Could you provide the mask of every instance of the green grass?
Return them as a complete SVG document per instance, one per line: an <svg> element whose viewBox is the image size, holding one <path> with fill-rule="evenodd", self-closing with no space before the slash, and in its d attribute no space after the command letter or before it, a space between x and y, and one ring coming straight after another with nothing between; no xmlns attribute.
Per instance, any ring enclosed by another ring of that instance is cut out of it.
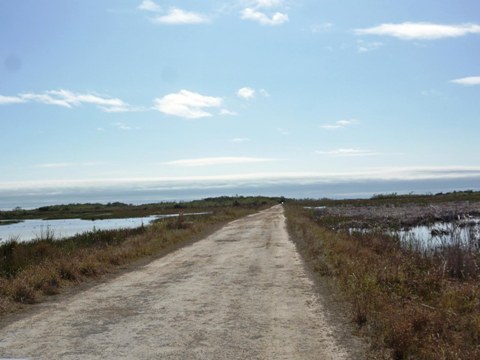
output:
<svg viewBox="0 0 480 360"><path fill-rule="evenodd" d="M457 248L447 248L431 257L403 247L398 239L379 233L353 234L334 231L321 225L317 220L313 211L306 210L300 205L292 204L285 207L289 231L299 251L320 280L324 277L333 278L345 299L350 304L352 321L372 338L376 347L389 349L393 359L480 359L480 271L478 266L480 259L478 252L467 252ZM466 269L470 271L448 271L452 269Z"/></svg>

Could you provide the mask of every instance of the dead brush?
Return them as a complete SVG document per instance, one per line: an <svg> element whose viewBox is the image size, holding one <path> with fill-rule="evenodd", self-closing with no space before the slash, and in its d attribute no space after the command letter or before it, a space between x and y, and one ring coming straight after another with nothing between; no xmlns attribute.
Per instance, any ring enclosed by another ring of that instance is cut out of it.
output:
<svg viewBox="0 0 480 360"><path fill-rule="evenodd" d="M9 294L13 299L13 300L19 303L26 304L32 304L36 302L38 296L34 288L28 281L26 278L22 277L23 278L17 278L15 282L12 283L8 292L11 294Z"/></svg>
<svg viewBox="0 0 480 360"><path fill-rule="evenodd" d="M167 229L172 230L184 230L189 228L193 225L191 222L187 222L182 212L174 219L176 220L167 222Z"/></svg>
<svg viewBox="0 0 480 360"><path fill-rule="evenodd" d="M55 233L48 228L43 229L35 241L25 243L13 241L0 245L0 315L19 309L19 304L35 303L42 300L43 296L55 294L61 291L62 287L72 286L93 277L98 277L119 266L127 264L141 258L157 254L169 246L185 242L211 230L219 225L270 206L266 203L260 206L242 205L236 207L222 206L215 207L215 213L208 213L208 215L192 217L191 221L186 221L184 216L162 220L147 226L131 229L104 230L85 233L66 239L55 239Z"/></svg>
<svg viewBox="0 0 480 360"><path fill-rule="evenodd" d="M80 276L80 272L79 270L78 263L72 262L71 262L64 260L59 263L57 268L58 270L59 275L62 280L73 281L79 280Z"/></svg>
<svg viewBox="0 0 480 360"><path fill-rule="evenodd" d="M454 246L439 247L433 255L430 251L415 251L416 246L406 247L399 240L383 234L354 233L333 231L320 225L312 213L290 204L286 210L289 231L306 263L314 270L317 265L326 262L336 283L350 305L352 313L352 321L363 328L373 339L372 344L381 344L390 350L394 359L423 359L427 360L448 359L480 359L480 312L479 255L478 248L470 245L476 243L464 238ZM321 249L321 256L312 256L312 249ZM318 269L322 269L324 265L318 265Z"/></svg>

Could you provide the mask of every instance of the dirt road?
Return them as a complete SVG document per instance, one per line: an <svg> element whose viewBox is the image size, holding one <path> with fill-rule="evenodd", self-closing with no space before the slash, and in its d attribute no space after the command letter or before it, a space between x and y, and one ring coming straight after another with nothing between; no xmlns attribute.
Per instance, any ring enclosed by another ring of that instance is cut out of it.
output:
<svg viewBox="0 0 480 360"><path fill-rule="evenodd" d="M286 232L283 209L281 205L230 223L212 235L190 246L181 249L132 272L126 273L108 282L59 300L41 305L30 314L0 329L0 358L45 359L323 359L357 359L362 356L359 342L346 334L326 313L321 297L315 295L312 282L307 275L300 259Z"/></svg>

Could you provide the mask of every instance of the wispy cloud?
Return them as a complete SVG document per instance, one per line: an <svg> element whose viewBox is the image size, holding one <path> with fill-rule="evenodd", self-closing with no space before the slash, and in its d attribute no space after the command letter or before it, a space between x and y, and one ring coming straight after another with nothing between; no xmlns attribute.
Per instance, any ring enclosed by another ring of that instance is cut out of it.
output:
<svg viewBox="0 0 480 360"><path fill-rule="evenodd" d="M75 165L72 163L41 163L43 164L39 164L32 166L35 168L43 168L47 169L58 168L62 168L71 167Z"/></svg>
<svg viewBox="0 0 480 360"><path fill-rule="evenodd" d="M267 162L274 161L274 159L263 158L251 157L211 157L207 158L191 159L186 159L171 161L163 163L165 165L169 165L187 167L214 166L219 165L230 165L237 164L254 163Z"/></svg>
<svg viewBox="0 0 480 360"><path fill-rule="evenodd" d="M237 96L244 99L249 100L251 100L255 98L257 94L257 91L256 89L249 87L241 87L237 92ZM266 89L260 89L259 91L258 89L258 94L266 98L270 97L270 95Z"/></svg>
<svg viewBox="0 0 480 360"><path fill-rule="evenodd" d="M357 48L358 52L363 53L373 51L378 49L384 45L382 42L369 42L362 40L358 40L357 43Z"/></svg>
<svg viewBox="0 0 480 360"><path fill-rule="evenodd" d="M153 12L157 12L161 11L161 7L153 1L151 0L143 0L141 4L137 7L140 10Z"/></svg>
<svg viewBox="0 0 480 360"><path fill-rule="evenodd" d="M421 22L406 22L397 24L391 23L386 23L374 27L362 29L356 29L354 34L361 35L379 35L390 36L405 40L433 40L447 38L453 38L465 36L471 34L480 34L480 25L474 24L467 24L449 25Z"/></svg>
<svg viewBox="0 0 480 360"><path fill-rule="evenodd" d="M248 4L241 12L241 19L253 21L266 26L275 26L282 25L290 20L287 13L279 11L284 9L284 0L253 0L246 3Z"/></svg>
<svg viewBox="0 0 480 360"><path fill-rule="evenodd" d="M270 93L268 91L264 89L260 89L259 92L262 96L266 98L270 97Z"/></svg>
<svg viewBox="0 0 480 360"><path fill-rule="evenodd" d="M133 128L125 123L121 122L117 122L110 124L120 130L126 131L133 130Z"/></svg>
<svg viewBox="0 0 480 360"><path fill-rule="evenodd" d="M33 102L49 105L62 106L60 107L70 108L77 107L86 104L96 106L105 112L119 112L138 111L141 109L133 107L119 98L106 97L91 93L77 93L67 90L62 89L58 90L52 90L41 93L22 93L15 96L0 96L0 104L13 104Z"/></svg>
<svg viewBox="0 0 480 360"><path fill-rule="evenodd" d="M242 143L249 142L252 140L248 138L235 138L231 140L231 142L236 143Z"/></svg>
<svg viewBox="0 0 480 360"><path fill-rule="evenodd" d="M97 162L91 161L93 162L70 163L66 162L58 163L43 163L34 165L33 168L48 169L60 168L81 167L87 167L104 165L106 163L102 162Z"/></svg>
<svg viewBox="0 0 480 360"><path fill-rule="evenodd" d="M480 85L480 76L471 76L473 77L468 77L451 80L450 82L453 83L466 86L471 86Z"/></svg>
<svg viewBox="0 0 480 360"><path fill-rule="evenodd" d="M310 26L310 31L313 33L322 33L330 31L334 28L334 24L329 22L325 22L327 23L317 24Z"/></svg>
<svg viewBox="0 0 480 360"><path fill-rule="evenodd" d="M105 188L109 189L127 187L131 189L137 186L144 188L146 185L153 186L157 189L163 185L170 190L173 185L190 189L192 185L210 187L216 184L234 186L240 183L245 184L249 182L256 184L290 183L294 184L303 183L330 183L364 181L389 181L396 180L400 181L421 180L480 179L480 167L468 167L454 166L452 167L386 167L376 168L360 171L348 171L331 173L327 172L274 172L252 173L220 174L205 176L163 177L121 178L117 177L113 178L94 179L46 180L19 181L9 182L0 182L0 190L9 192L16 191L54 189L69 189L73 191L80 188Z"/></svg>
<svg viewBox="0 0 480 360"><path fill-rule="evenodd" d="M27 102L27 100L21 97L17 96L4 96L0 95L0 105L16 104L23 103Z"/></svg>
<svg viewBox="0 0 480 360"><path fill-rule="evenodd" d="M220 115L225 116L237 116L238 114L237 112L226 109L221 109L219 113Z"/></svg>
<svg viewBox="0 0 480 360"><path fill-rule="evenodd" d="M355 149L350 148L347 148L343 149L339 149L327 151L316 151L316 153L322 155L326 155L334 157L358 157L369 156L378 155L378 153L373 152L369 150Z"/></svg>
<svg viewBox="0 0 480 360"><path fill-rule="evenodd" d="M283 128L277 128L277 132L281 134L282 135L286 136L290 134L291 133L287 130Z"/></svg>
<svg viewBox="0 0 480 360"><path fill-rule="evenodd" d="M340 120L335 122L335 123L320 125L320 129L321 128L329 130L341 129L355 124L359 122L355 119L347 119L345 120Z"/></svg>
<svg viewBox="0 0 480 360"><path fill-rule="evenodd" d="M176 25L199 24L205 24L210 22L210 18L205 15L199 13L186 11L179 8L171 8L167 14L159 16L151 19L154 23L170 25Z"/></svg>
<svg viewBox="0 0 480 360"><path fill-rule="evenodd" d="M222 103L222 98L202 95L197 93L186 90L181 90L180 92L169 94L161 98L156 98L154 101L154 108L159 111L165 114L190 119L194 119L213 116L212 114L204 110L206 108L210 108L221 107Z"/></svg>
<svg viewBox="0 0 480 360"><path fill-rule="evenodd" d="M248 87L243 87L237 91L237 96L244 99L249 100L253 99L254 98L256 93L255 89Z"/></svg>
<svg viewBox="0 0 480 360"><path fill-rule="evenodd" d="M241 18L245 20L250 20L258 23L262 25L276 26L281 25L289 21L288 14L279 12L275 12L273 15L269 16L263 12L252 8L244 8L241 13Z"/></svg>
<svg viewBox="0 0 480 360"><path fill-rule="evenodd" d="M282 0L254 0L250 3L254 6L258 8L270 8L282 6L284 1Z"/></svg>

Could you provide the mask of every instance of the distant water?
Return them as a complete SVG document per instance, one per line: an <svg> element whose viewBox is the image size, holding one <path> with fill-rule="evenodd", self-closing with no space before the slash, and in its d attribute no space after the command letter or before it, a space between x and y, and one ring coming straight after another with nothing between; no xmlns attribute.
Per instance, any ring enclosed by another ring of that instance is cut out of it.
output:
<svg viewBox="0 0 480 360"><path fill-rule="evenodd" d="M8 240L13 239L20 241L29 241L40 237L48 231L52 231L56 239L57 238L69 237L82 232L95 230L105 230L123 228L134 228L139 227L143 224L148 225L158 217L156 216L148 216L150 217L136 218L116 219L94 220L69 219L51 220L43 220L39 219L31 220L25 220L18 223L6 225L0 225L0 244Z"/></svg>
<svg viewBox="0 0 480 360"><path fill-rule="evenodd" d="M282 196L301 199L309 198L316 199L328 197L333 199L354 198L368 198L375 194L395 192L399 194L404 194L412 192L419 194L466 190L480 190L480 178L466 178L462 179L403 181L342 181L334 183L276 183L252 183L240 185L215 185L207 186L203 185L176 187L151 187L147 188L138 186L119 188L59 189L20 191L0 191L0 210L10 210L16 207L31 209L43 206L73 203L105 203L118 201L130 204L142 204L166 201L185 201L220 196L255 196L259 195L268 196Z"/></svg>
<svg viewBox="0 0 480 360"><path fill-rule="evenodd" d="M125 228L136 228L144 225L148 225L157 219L163 218L178 217L178 214L169 214L165 215L154 215L146 217L115 219L92 220L70 219L46 220L39 219L27 220L14 224L4 225L0 225L0 243L13 239L20 241L30 241L40 237L48 231L52 231L56 239L68 237L88 231L99 230L107 230ZM184 213L185 216L203 215L209 213Z"/></svg>
<svg viewBox="0 0 480 360"><path fill-rule="evenodd" d="M403 242L409 245L416 247L421 250L434 249L438 247L455 244L467 247L472 246L479 247L480 235L480 219L476 218L472 219L469 219L469 223L459 227L460 223L438 222L428 226L417 226L410 229L396 232L394 234L398 235Z"/></svg>

